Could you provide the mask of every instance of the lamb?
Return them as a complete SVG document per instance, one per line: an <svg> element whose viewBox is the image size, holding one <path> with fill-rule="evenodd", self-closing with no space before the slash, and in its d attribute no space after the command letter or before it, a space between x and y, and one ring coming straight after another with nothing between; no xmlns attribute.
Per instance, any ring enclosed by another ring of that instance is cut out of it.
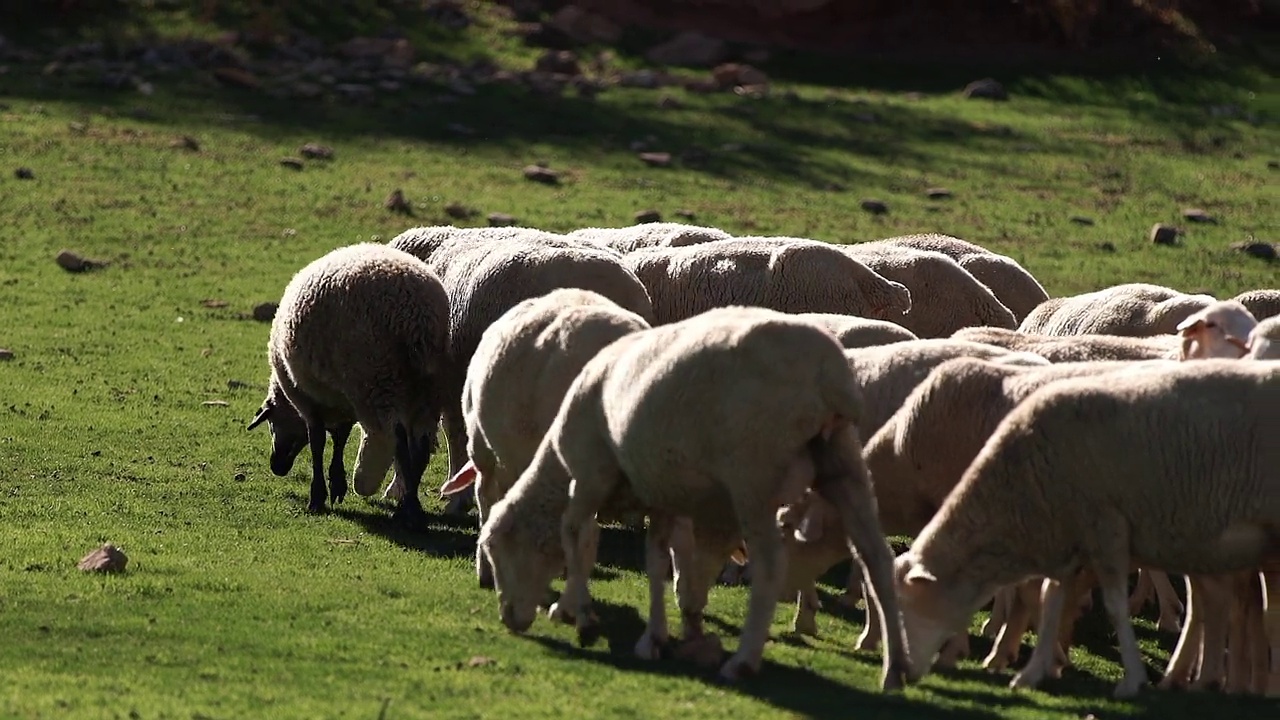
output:
<svg viewBox="0 0 1280 720"><path fill-rule="evenodd" d="M895 566L895 581L902 603L913 679L923 675L945 636L963 628L969 616L998 587L1040 574L1055 580L1044 598L1038 637L1056 638L1062 605L1079 570L1088 569L1097 577L1107 612L1119 638L1124 677L1115 689L1115 697L1133 697L1145 683L1145 672L1128 614L1126 581L1131 562L1176 573L1221 573L1256 568L1280 540L1274 529L1280 522L1280 478L1273 470L1280 461L1280 448L1258 436L1258 429L1280 424L1280 367L1210 358L1145 372L1060 380L1036 391L1006 416L940 509ZM1054 643L1038 643L1030 663L1011 681L1013 687L1036 686L1052 667Z"/></svg>
<svg viewBox="0 0 1280 720"><path fill-rule="evenodd" d="M907 340L920 339L902 326L892 322L831 313L797 313L795 317L817 324L832 333L843 346L848 349L890 344Z"/></svg>
<svg viewBox="0 0 1280 720"><path fill-rule="evenodd" d="M1233 298L1245 306L1257 319L1262 320L1280 315L1280 290L1274 289L1258 289L1241 293Z"/></svg>
<svg viewBox="0 0 1280 720"><path fill-rule="evenodd" d="M653 300L655 325L683 320L713 308L734 305L757 306L790 313L822 312L850 315L890 321L901 318L911 307L911 295L905 286L888 280L824 242L789 238L735 238L682 247L656 247L641 249L623 256L623 262L643 282Z"/></svg>
<svg viewBox="0 0 1280 720"><path fill-rule="evenodd" d="M775 521L775 511L812 486L839 510L851 549L866 570L885 629L884 688L901 688L902 640L894 596L882 592L893 556L876 520L875 504L853 424L861 412L857 383L833 336L812 324L763 308L729 307L710 310L694 318L626 336L601 351L578 375L531 464L505 497L496 504L479 537L493 565L503 623L520 633L533 623L537 599L563 558L567 567L565 589L550 615L576 621L580 642L589 643L597 631L586 581L595 557L591 529L596 512L625 496L642 505L649 517L646 564L650 585L650 625L635 649L649 659L667 639L664 596L669 544L679 516L692 521L697 556L672 547L686 642L703 638L701 626L708 585L733 548L745 539L757 566L739 650L721 667L721 677L731 680L758 669L786 563Z"/></svg>
<svg viewBox="0 0 1280 720"><path fill-rule="evenodd" d="M1139 337L1174 334L1179 323L1214 302L1215 298L1203 294L1191 295L1170 288L1144 283L1129 283L1066 298L1050 298L1029 314L1018 328L1022 332L1052 335L1104 334Z"/></svg>
<svg viewBox="0 0 1280 720"><path fill-rule="evenodd" d="M972 327L959 330L952 335L953 339L987 344L1038 354L1055 363L1070 362L1171 359L1179 358L1181 343L1176 336L1137 337L1097 334L1085 334L1065 336L1049 335L1000 328Z"/></svg>
<svg viewBox="0 0 1280 720"><path fill-rule="evenodd" d="M462 396L462 414L466 420L469 462L440 489L443 496L459 492L473 483L481 528L494 504L503 496L528 465L557 412L565 393L586 362L614 340L649 327L645 320L594 291L564 288L516 303L485 330L470 361ZM491 568L478 548L475 564L481 587L492 587Z"/></svg>
<svg viewBox="0 0 1280 720"><path fill-rule="evenodd" d="M645 223L619 228L583 228L572 231L566 235L573 238L583 238L603 245L624 254L646 247L679 247L732 238L730 234L720 229L668 222Z"/></svg>
<svg viewBox="0 0 1280 720"><path fill-rule="evenodd" d="M360 468L367 444L392 446L394 463L408 490L395 514L400 521L417 522L426 516L415 493L433 452L441 410L441 383L451 372L448 357L448 298L440 281L423 262L405 252L381 244L361 243L332 251L299 270L286 286L273 321L267 347L271 373L266 400L247 428L251 430L266 421L273 438L272 471L285 475L303 445L311 447L313 473L308 510L317 513L325 508L326 493L323 460L326 427L346 427L358 421L365 435L357 465L356 490L364 496L371 492ZM335 433L334 467L329 474L329 493L336 504L344 499L347 488L340 460L342 435Z"/></svg>
<svg viewBox="0 0 1280 720"><path fill-rule="evenodd" d="M1249 351L1248 358L1255 360L1280 360L1280 317L1270 317L1259 323L1250 333L1247 346Z"/></svg>
<svg viewBox="0 0 1280 720"><path fill-rule="evenodd" d="M1180 359L1226 358L1237 359L1248 353L1250 332L1259 324L1251 312L1237 300L1226 300L1213 303L1182 321L1176 328L1181 337Z"/></svg>
<svg viewBox="0 0 1280 720"><path fill-rule="evenodd" d="M449 445L449 476L456 475L466 462L466 428L460 407L465 371L485 329L517 302L568 286L596 292L651 323L654 310L642 282L624 266L615 252L583 245L559 245L561 236L545 238L522 235L499 242L450 242L430 250L426 263L438 275L450 298L450 362L454 369L445 386L443 418ZM385 473L389 462L371 463L370 473ZM394 480L387 491L392 497L404 489ZM465 512L466 506L458 502L447 509L451 513Z"/></svg>
<svg viewBox="0 0 1280 720"><path fill-rule="evenodd" d="M1016 321L1020 323L1036 307L1049 298L1048 293L1032 274L1016 261L1010 257L996 253L979 245L947 235L929 233L892 237L877 242L881 243L941 253L953 259L980 282L991 290L999 301L1013 313Z"/></svg>

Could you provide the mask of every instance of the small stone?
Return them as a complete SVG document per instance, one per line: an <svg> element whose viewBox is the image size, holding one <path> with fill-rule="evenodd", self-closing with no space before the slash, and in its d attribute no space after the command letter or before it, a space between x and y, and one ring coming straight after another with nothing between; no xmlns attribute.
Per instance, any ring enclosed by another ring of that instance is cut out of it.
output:
<svg viewBox="0 0 1280 720"><path fill-rule="evenodd" d="M467 206L457 202L453 202L445 206L444 211L447 216L456 219L466 219L472 217L477 214L477 211Z"/></svg>
<svg viewBox="0 0 1280 720"><path fill-rule="evenodd" d="M334 153L332 148L315 143L307 143L299 148L299 154L306 158L313 159L321 159L328 160L333 158Z"/></svg>
<svg viewBox="0 0 1280 720"><path fill-rule="evenodd" d="M15 170L14 174L17 179L26 180L30 180L35 178L34 173L30 168L24 167L20 167Z"/></svg>
<svg viewBox="0 0 1280 720"><path fill-rule="evenodd" d="M662 78L653 70L644 69L640 70L622 73L619 77L618 84L623 87L627 87L651 89L659 87L662 83Z"/></svg>
<svg viewBox="0 0 1280 720"><path fill-rule="evenodd" d="M953 193L951 191L944 188L931 188L926 190L926 194L929 199L948 199L953 197Z"/></svg>
<svg viewBox="0 0 1280 720"><path fill-rule="evenodd" d="M576 55L570 50L549 50L538 58L535 64L535 69L543 72L573 76L577 76L582 73Z"/></svg>
<svg viewBox="0 0 1280 720"><path fill-rule="evenodd" d="M694 212L690 210L685 209L681 209L674 212L675 216L688 221L694 221L696 216Z"/></svg>
<svg viewBox="0 0 1280 720"><path fill-rule="evenodd" d="M663 109L680 109L685 105L677 98L669 96L662 96L658 102L658 106Z"/></svg>
<svg viewBox="0 0 1280 720"><path fill-rule="evenodd" d="M253 319L260 322L271 322L274 318L279 305L274 302L266 302L258 305L253 308L252 315Z"/></svg>
<svg viewBox="0 0 1280 720"><path fill-rule="evenodd" d="M401 189L396 189L384 200L384 208L391 212L406 215L413 215L412 205L405 198Z"/></svg>
<svg viewBox="0 0 1280 720"><path fill-rule="evenodd" d="M712 71L712 75L718 86L725 89L737 86L763 86L768 84L768 78L764 73L753 66L741 63L725 63L715 67Z"/></svg>
<svg viewBox="0 0 1280 720"><path fill-rule="evenodd" d="M1187 208L1182 210L1182 214L1183 218L1192 222L1215 224L1217 222L1216 219L1203 210L1196 208Z"/></svg>
<svg viewBox="0 0 1280 720"><path fill-rule="evenodd" d="M78 563L77 568L86 572L97 572L104 573L123 572L128 562L128 557L111 543L107 543L83 557Z"/></svg>
<svg viewBox="0 0 1280 720"><path fill-rule="evenodd" d="M483 656L475 656L466 661L466 666L472 668L481 667L491 665L496 663L495 659Z"/></svg>
<svg viewBox="0 0 1280 720"><path fill-rule="evenodd" d="M1168 225L1158 223L1152 226L1150 233L1150 241L1154 244L1171 246L1177 244L1177 238L1180 233L1179 229Z"/></svg>
<svg viewBox="0 0 1280 720"><path fill-rule="evenodd" d="M998 101L1004 101L1008 100L1008 94L1004 87L998 82L991 78L984 78L970 83L964 88L963 93L964 97L972 99L986 99Z"/></svg>
<svg viewBox="0 0 1280 720"><path fill-rule="evenodd" d="M232 391L240 389L246 389L251 387L249 383L234 379L229 379L226 384L228 389Z"/></svg>
<svg viewBox="0 0 1280 720"><path fill-rule="evenodd" d="M1099 249L1105 252L1116 252L1116 247L1112 242L1108 241L1104 241L1098 245Z"/></svg>
<svg viewBox="0 0 1280 720"><path fill-rule="evenodd" d="M8 349L0 348L0 361L9 360L14 359L15 355L13 351Z"/></svg>
<svg viewBox="0 0 1280 720"><path fill-rule="evenodd" d="M666 152L641 152L638 156L641 161L652 167L666 167L670 165L672 157L670 153Z"/></svg>
<svg viewBox="0 0 1280 720"><path fill-rule="evenodd" d="M197 152L200 150L200 142L187 134L173 140L170 144L171 147Z"/></svg>
<svg viewBox="0 0 1280 720"><path fill-rule="evenodd" d="M238 68L230 67L219 67L214 70L213 74L216 79L225 85L247 89L256 89L260 87L260 82L256 76L249 72Z"/></svg>
<svg viewBox="0 0 1280 720"><path fill-rule="evenodd" d="M218 299L205 299L201 301L201 305L207 308L215 309L227 307L229 304L227 301Z"/></svg>
<svg viewBox="0 0 1280 720"><path fill-rule="evenodd" d="M559 173L544 166L535 164L527 166L523 169L523 174L526 179L543 184L554 185L559 182Z"/></svg>
<svg viewBox="0 0 1280 720"><path fill-rule="evenodd" d="M294 157L286 157L279 160L279 165L296 170L303 170L304 164L301 159Z"/></svg>
<svg viewBox="0 0 1280 720"><path fill-rule="evenodd" d="M1095 224L1094 220L1092 218L1076 215L1078 216L1073 216L1069 219L1072 223L1085 226L1091 226Z"/></svg>
<svg viewBox="0 0 1280 720"><path fill-rule="evenodd" d="M1280 160L1271 160L1267 162L1267 167L1272 170L1280 169Z"/></svg>
<svg viewBox="0 0 1280 720"><path fill-rule="evenodd" d="M503 227L514 226L516 223L516 218L509 214L498 212L492 212L487 217L489 225L493 227Z"/></svg>
<svg viewBox="0 0 1280 720"><path fill-rule="evenodd" d="M1278 255L1276 246L1269 243L1252 241L1234 244L1232 248L1251 256L1263 260L1272 261L1276 260Z"/></svg>
<svg viewBox="0 0 1280 720"><path fill-rule="evenodd" d="M236 473L233 477L234 482L243 482L247 480L247 477L245 473Z"/></svg>
<svg viewBox="0 0 1280 720"><path fill-rule="evenodd" d="M881 215L888 212L888 206L882 201L874 199L865 199L860 202L860 207L864 210L874 215Z"/></svg>
<svg viewBox="0 0 1280 720"><path fill-rule="evenodd" d="M78 273L104 267L105 263L85 258L74 252L69 250L61 250L55 258L55 262L66 271Z"/></svg>
<svg viewBox="0 0 1280 720"><path fill-rule="evenodd" d="M636 212L634 216L635 222L638 224L661 222L661 215L659 211L652 209L647 209Z"/></svg>

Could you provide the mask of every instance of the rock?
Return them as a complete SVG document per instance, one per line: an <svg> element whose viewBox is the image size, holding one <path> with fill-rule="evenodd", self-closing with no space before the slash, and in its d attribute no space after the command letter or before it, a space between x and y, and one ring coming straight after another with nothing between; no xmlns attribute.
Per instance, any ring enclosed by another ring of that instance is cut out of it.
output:
<svg viewBox="0 0 1280 720"><path fill-rule="evenodd" d="M577 76L570 81L570 85L576 92L578 96L587 99L593 99L607 87L603 82L590 79L584 76Z"/></svg>
<svg viewBox="0 0 1280 720"><path fill-rule="evenodd" d="M658 102L658 107L665 109L679 109L683 107L683 103L677 98L663 95Z"/></svg>
<svg viewBox="0 0 1280 720"><path fill-rule="evenodd" d="M1276 169L1280 169L1280 160L1272 160L1267 162L1267 167L1274 170Z"/></svg>
<svg viewBox="0 0 1280 720"><path fill-rule="evenodd" d="M953 193L949 190L942 188L931 188L926 190L926 196L930 199L948 199L953 197Z"/></svg>
<svg viewBox="0 0 1280 720"><path fill-rule="evenodd" d="M322 145L314 143L307 143L299 148L299 154L306 158L315 159L323 159L328 160L333 158L333 152L332 148Z"/></svg>
<svg viewBox="0 0 1280 720"><path fill-rule="evenodd" d="M641 161L652 167L666 167L670 165L672 157L670 153L666 152L641 152L638 156Z"/></svg>
<svg viewBox="0 0 1280 720"><path fill-rule="evenodd" d="M31 180L35 178L34 173L30 168L24 167L18 167L14 173L16 178L22 180Z"/></svg>
<svg viewBox="0 0 1280 720"><path fill-rule="evenodd" d="M547 23L549 27L578 43L589 44L612 45L620 39L622 31L620 26L607 18L572 5L566 5L555 12Z"/></svg>
<svg viewBox="0 0 1280 720"><path fill-rule="evenodd" d="M663 83L663 78L656 71L645 69L623 73L619 76L618 84L623 87L627 87L651 89L660 87Z"/></svg>
<svg viewBox="0 0 1280 720"><path fill-rule="evenodd" d="M413 215L412 205L406 199L400 189L396 189L384 200L384 208L391 212L406 215Z"/></svg>
<svg viewBox="0 0 1280 720"><path fill-rule="evenodd" d="M652 209L637 211L634 216L636 224L654 223L661 222L661 215L659 211Z"/></svg>
<svg viewBox="0 0 1280 720"><path fill-rule="evenodd" d="M173 140L170 144L171 147L197 152L200 150L200 142L187 134Z"/></svg>
<svg viewBox="0 0 1280 720"><path fill-rule="evenodd" d="M520 37L526 45L557 49L567 49L577 44L572 38L557 28L548 23L532 22L525 22L517 25L513 33Z"/></svg>
<svg viewBox="0 0 1280 720"><path fill-rule="evenodd" d="M78 273L105 267L105 263L98 261L85 258L72 251L64 249L57 254L55 261L61 268L69 272Z"/></svg>
<svg viewBox="0 0 1280 720"><path fill-rule="evenodd" d="M381 60L385 65L403 68L407 68L413 65L416 53L412 45L406 38L389 38L355 37L339 46L338 50L340 54L349 59L370 60Z"/></svg>
<svg viewBox="0 0 1280 720"><path fill-rule="evenodd" d="M1008 95L1002 84L991 78L984 78L970 83L963 89L964 97L972 99L986 99L998 101L1004 101L1008 100Z"/></svg>
<svg viewBox="0 0 1280 720"><path fill-rule="evenodd" d="M82 558L76 567L82 571L89 572L110 573L123 572L128 562L128 557L111 543L106 543Z"/></svg>
<svg viewBox="0 0 1280 720"><path fill-rule="evenodd" d="M888 212L888 206L882 201L874 199L865 199L860 202L860 207L864 210L874 215L881 215Z"/></svg>
<svg viewBox="0 0 1280 720"><path fill-rule="evenodd" d="M1082 216L1073 216L1068 220L1075 224L1086 226L1090 226L1094 225L1094 220L1088 217Z"/></svg>
<svg viewBox="0 0 1280 720"><path fill-rule="evenodd" d="M247 477L245 473L236 473L233 477L234 482L243 482L247 480Z"/></svg>
<svg viewBox="0 0 1280 720"><path fill-rule="evenodd" d="M1154 244L1171 246L1177 244L1177 238L1181 231L1177 228L1163 224L1158 223L1152 226L1150 233L1150 241Z"/></svg>
<svg viewBox="0 0 1280 720"><path fill-rule="evenodd" d="M734 87L734 93L739 96L755 99L766 97L769 93L769 85L738 85Z"/></svg>
<svg viewBox="0 0 1280 720"><path fill-rule="evenodd" d="M646 60L655 64L694 67L712 67L725 60L728 54L727 44L722 40L709 37L695 31L686 31L679 34L666 42L651 48L645 55Z"/></svg>
<svg viewBox="0 0 1280 720"><path fill-rule="evenodd" d="M1182 210L1182 217L1189 221L1201 223L1216 224L1217 220L1202 209L1194 208L1187 208Z"/></svg>
<svg viewBox="0 0 1280 720"><path fill-rule="evenodd" d="M252 72L235 67L225 66L216 68L213 73L214 78L226 86L255 90L262 86L259 80Z"/></svg>
<svg viewBox="0 0 1280 720"><path fill-rule="evenodd" d="M271 322L274 318L278 308L277 302L266 302L255 306L252 312L252 318L257 321L262 322Z"/></svg>
<svg viewBox="0 0 1280 720"><path fill-rule="evenodd" d="M1237 250L1253 257L1269 261L1273 261L1277 259L1277 247L1273 244L1262 242L1253 241L1239 243L1232 245L1233 249Z"/></svg>
<svg viewBox="0 0 1280 720"><path fill-rule="evenodd" d="M423 3L423 11L426 17L448 29L456 31L467 28L471 23L471 19L467 14L462 2L458 0L429 0Z"/></svg>
<svg viewBox="0 0 1280 720"><path fill-rule="evenodd" d="M13 351L8 349L0 348L0 361L10 360L14 359L15 355Z"/></svg>
<svg viewBox="0 0 1280 720"><path fill-rule="evenodd" d="M559 173L544 166L534 164L527 166L523 169L523 174L526 179L543 184L554 185L559 182Z"/></svg>
<svg viewBox="0 0 1280 720"><path fill-rule="evenodd" d="M516 218L508 214L499 212L492 212L487 217L489 225L493 227L505 227L514 226L517 222Z"/></svg>
<svg viewBox="0 0 1280 720"><path fill-rule="evenodd" d="M760 86L768 84L768 78L763 72L750 65L739 63L725 63L716 66L712 71L712 75L717 85L724 89L732 88L738 86Z"/></svg>
<svg viewBox="0 0 1280 720"><path fill-rule="evenodd" d="M1099 249L1105 252L1115 252L1116 248L1114 244L1108 241L1104 241L1098 245Z"/></svg>
<svg viewBox="0 0 1280 720"><path fill-rule="evenodd" d="M678 217L691 222L695 220L696 215L693 211L685 209L679 209L674 214Z"/></svg>
<svg viewBox="0 0 1280 720"><path fill-rule="evenodd" d="M581 69L576 56L571 50L549 50L538 58L535 64L535 69L544 72L574 76L581 75Z"/></svg>
<svg viewBox="0 0 1280 720"><path fill-rule="evenodd" d="M447 216L456 219L467 219L472 217L477 214L477 211L460 203L454 202L445 206L444 211Z"/></svg>
<svg viewBox="0 0 1280 720"><path fill-rule="evenodd" d="M204 307L213 309L226 308L229 304L227 301L218 299L203 299L200 304Z"/></svg>

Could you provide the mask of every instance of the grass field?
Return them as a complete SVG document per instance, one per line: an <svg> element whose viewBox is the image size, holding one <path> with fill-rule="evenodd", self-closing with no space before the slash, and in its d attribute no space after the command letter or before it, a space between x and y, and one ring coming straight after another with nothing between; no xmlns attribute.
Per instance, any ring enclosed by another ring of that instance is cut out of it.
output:
<svg viewBox="0 0 1280 720"><path fill-rule="evenodd" d="M639 538L607 532L596 592L609 627L608 647L577 649L570 630L541 619L520 639L501 628L493 593L477 589L471 564L475 527L436 516L427 532L401 532L388 521L388 507L353 496L332 515L306 516L307 461L302 457L287 480L269 474L266 431L244 432L265 391L267 325L247 318L257 303L275 300L296 269L336 246L391 237L409 225L452 222L442 208L457 201L485 213L499 211L546 230L629 223L637 210L691 211L698 222L741 234L784 234L847 242L917 231L949 232L1016 257L1057 295L1139 280L1225 296L1277 283L1277 267L1230 249L1232 242L1276 239L1280 88L1267 69L1222 58L1191 70L1167 61L1120 76L1005 69L1009 103L964 100L955 91L982 69L866 64L811 73L814 62L785 58L763 66L775 82L768 99L615 88L593 100L540 98L489 87L447 105L409 91L360 106L282 101L185 77L157 80L153 95L87 90L18 65L0 76L0 342L15 357L0 363L0 717L169 718L657 717L682 712L701 717L1013 718L1276 717L1278 701L1153 691L1130 703L1108 698L1119 672L1109 627L1095 614L1081 622L1073 672L1035 692L1014 693L972 661L890 698L876 691L880 656L850 651L862 616L821 614L821 640L786 638L792 607L780 604L763 674L745 686L726 689L692 666L631 660L644 599ZM536 55L503 35L505 19L482 13L477 26L434 42L432 49L527 67ZM89 576L74 569L79 556L110 539L132 558L122 576ZM721 587L712 592L710 611L732 649L745 607L745 590ZM1185 206L1202 207L1220 222L1189 225L1180 247L1153 247L1146 238L1153 222L1176 223ZM705 151L705 162L653 169L638 161L630 143L650 137L652 150ZM1143 618L1139 632L1155 678L1174 642ZM277 163L307 141L333 146L335 157L294 171ZM72 275L52 262L63 247L110 264L103 270ZM530 183L520 169L537 160L565 173L559 187ZM388 213L382 199L399 187L416 209L414 219ZM889 204L887 215L871 216L858 203L873 196ZM443 453L428 470L428 489L443 481ZM171 145L183 134L199 140L198 152ZM940 185L955 196L931 201L923 191ZM213 32L175 17L169 27ZM682 108L658 107L663 94L679 98ZM1238 107L1230 117L1211 114L1212 105ZM470 136L449 132L452 122L472 127Z"/></svg>

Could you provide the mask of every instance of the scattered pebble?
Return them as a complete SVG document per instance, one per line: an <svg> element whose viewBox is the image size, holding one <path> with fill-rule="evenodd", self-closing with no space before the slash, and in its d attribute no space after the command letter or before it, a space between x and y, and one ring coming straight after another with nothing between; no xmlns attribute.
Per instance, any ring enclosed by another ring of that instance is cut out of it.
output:
<svg viewBox="0 0 1280 720"><path fill-rule="evenodd" d="M105 263L98 261L85 258L75 252L68 250L61 250L55 258L55 262L66 271L78 273L104 267Z"/></svg>
<svg viewBox="0 0 1280 720"><path fill-rule="evenodd" d="M1256 258L1271 261L1276 260L1278 255L1276 246L1272 244L1263 242L1252 241L1234 244L1232 248Z"/></svg>
<svg viewBox="0 0 1280 720"><path fill-rule="evenodd" d="M228 402L221 400L211 400L207 401L203 401L201 406L212 407L226 407L230 404Z"/></svg>
<svg viewBox="0 0 1280 720"><path fill-rule="evenodd" d="M1189 221L1203 223L1217 223L1216 219L1203 210L1196 208L1187 208L1182 211L1182 216Z"/></svg>
<svg viewBox="0 0 1280 720"><path fill-rule="evenodd" d="M188 135L183 135L173 140L170 144L171 147L197 152L202 148L198 140Z"/></svg>
<svg viewBox="0 0 1280 720"><path fill-rule="evenodd" d="M477 214L477 211L467 206L457 202L453 202L445 206L444 210L445 214L454 219L466 219L472 217Z"/></svg>
<svg viewBox="0 0 1280 720"><path fill-rule="evenodd" d="M279 305L274 302L266 302L258 305L253 308L252 315L253 319L260 322L270 322L273 320Z"/></svg>
<svg viewBox="0 0 1280 720"><path fill-rule="evenodd" d="M279 165L296 170L303 170L304 164L301 159L294 157L286 157L279 160Z"/></svg>
<svg viewBox="0 0 1280 720"><path fill-rule="evenodd" d="M962 91L964 97L972 99L986 99L998 101L1008 101L1008 93L1000 83L992 78L984 78L970 83Z"/></svg>
<svg viewBox="0 0 1280 720"><path fill-rule="evenodd" d="M1108 241L1104 241L1098 245L1099 249L1105 252L1116 252L1116 247L1112 242Z"/></svg>
<svg viewBox="0 0 1280 720"><path fill-rule="evenodd" d="M314 143L305 143L299 150L299 154L306 158L315 159L332 159L334 153L332 148L322 145Z"/></svg>
<svg viewBox="0 0 1280 720"><path fill-rule="evenodd" d="M493 212L488 215L487 219L490 226L495 227L503 227L514 226L516 223L516 218L509 214L498 212Z"/></svg>
<svg viewBox="0 0 1280 720"><path fill-rule="evenodd" d="M496 663L496 660L483 656L474 656L465 663L466 667L474 668L491 665Z"/></svg>
<svg viewBox="0 0 1280 720"><path fill-rule="evenodd" d="M14 359L15 355L13 351L8 349L0 348L0 360L10 360Z"/></svg>
<svg viewBox="0 0 1280 720"><path fill-rule="evenodd" d="M662 96L658 102L658 107L664 109L679 109L685 106L678 98L670 96Z"/></svg>
<svg viewBox="0 0 1280 720"><path fill-rule="evenodd" d="M1276 169L1280 169L1280 160L1271 160L1267 162L1267 167L1274 170Z"/></svg>
<svg viewBox="0 0 1280 720"><path fill-rule="evenodd" d="M1180 232L1177 228L1163 224L1158 223L1152 226L1150 233L1150 240L1153 244L1164 245L1175 245Z"/></svg>
<svg viewBox="0 0 1280 720"><path fill-rule="evenodd" d="M82 558L76 568L86 572L98 572L102 573L123 572L128 562L128 557L111 543L106 543Z"/></svg>
<svg viewBox="0 0 1280 720"><path fill-rule="evenodd" d="M243 482L247 480L247 477L245 473L237 473L233 476L233 480L237 482Z"/></svg>
<svg viewBox="0 0 1280 720"><path fill-rule="evenodd" d="M647 209L636 212L634 216L635 222L639 224L661 222L661 215L659 211L652 209Z"/></svg>
<svg viewBox="0 0 1280 720"><path fill-rule="evenodd" d="M948 199L953 197L953 193L951 191L944 188L931 188L926 190L926 194L929 199Z"/></svg>
<svg viewBox="0 0 1280 720"><path fill-rule="evenodd" d="M15 170L15 176L17 179L30 180L35 178L34 173L30 168L24 167L20 167Z"/></svg>
<svg viewBox="0 0 1280 720"><path fill-rule="evenodd" d="M206 299L201 301L201 305L207 308L216 309L226 307L230 304L227 301L215 299Z"/></svg>
<svg viewBox="0 0 1280 720"><path fill-rule="evenodd" d="M554 185L559 182L559 173L542 165L535 164L527 166L523 169L523 174L526 179L543 184Z"/></svg>
<svg viewBox="0 0 1280 720"><path fill-rule="evenodd" d="M696 215L693 211L685 209L681 209L674 212L675 216L687 220L691 222L695 220Z"/></svg>
<svg viewBox="0 0 1280 720"><path fill-rule="evenodd" d="M250 387L250 384L245 382L234 379L229 379L226 384L229 390L246 389Z"/></svg>
<svg viewBox="0 0 1280 720"><path fill-rule="evenodd" d="M670 165L672 157L669 152L643 152L638 155L640 160L652 167L666 167Z"/></svg>
<svg viewBox="0 0 1280 720"><path fill-rule="evenodd" d="M401 189L396 189L384 200L384 208L392 212L405 215L412 215L413 213L411 204L406 200Z"/></svg>
<svg viewBox="0 0 1280 720"><path fill-rule="evenodd" d="M880 215L888 212L888 206L882 201L874 199L865 199L860 202L860 207L864 210L874 215Z"/></svg>
<svg viewBox="0 0 1280 720"><path fill-rule="evenodd" d="M1094 220L1088 217L1082 216L1072 216L1069 221L1075 224L1087 226L1091 226L1095 224Z"/></svg>

